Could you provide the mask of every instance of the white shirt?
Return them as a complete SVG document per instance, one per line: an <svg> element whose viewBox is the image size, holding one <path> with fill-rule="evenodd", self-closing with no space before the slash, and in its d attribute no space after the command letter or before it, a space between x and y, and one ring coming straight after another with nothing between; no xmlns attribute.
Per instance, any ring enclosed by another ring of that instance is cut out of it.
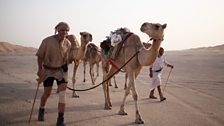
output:
<svg viewBox="0 0 224 126"><path fill-rule="evenodd" d="M166 61L164 56L159 56L161 57L157 57L154 63L151 65L152 71L156 71L161 69L165 66L163 65L168 65L167 61Z"/></svg>

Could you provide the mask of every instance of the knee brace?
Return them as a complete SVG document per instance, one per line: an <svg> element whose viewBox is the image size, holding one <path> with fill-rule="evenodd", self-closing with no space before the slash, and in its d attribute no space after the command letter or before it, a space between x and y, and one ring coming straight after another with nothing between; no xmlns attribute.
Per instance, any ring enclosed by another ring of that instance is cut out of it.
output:
<svg viewBox="0 0 224 126"><path fill-rule="evenodd" d="M59 94L59 103L65 103L65 91L60 91Z"/></svg>

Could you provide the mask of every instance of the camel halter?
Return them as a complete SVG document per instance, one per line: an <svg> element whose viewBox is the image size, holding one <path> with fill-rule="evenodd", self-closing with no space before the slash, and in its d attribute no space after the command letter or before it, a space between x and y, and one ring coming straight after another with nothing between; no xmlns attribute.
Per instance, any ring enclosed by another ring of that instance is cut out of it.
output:
<svg viewBox="0 0 224 126"><path fill-rule="evenodd" d="M125 64L128 64L136 55L137 57L137 54L141 51L139 50L126 62L118 69L117 70L116 72L115 72L105 80L98 84L98 85L85 89L73 89L67 86L68 89L72 91L87 91L95 88L103 84L110 79L116 74L123 68L127 65Z"/></svg>

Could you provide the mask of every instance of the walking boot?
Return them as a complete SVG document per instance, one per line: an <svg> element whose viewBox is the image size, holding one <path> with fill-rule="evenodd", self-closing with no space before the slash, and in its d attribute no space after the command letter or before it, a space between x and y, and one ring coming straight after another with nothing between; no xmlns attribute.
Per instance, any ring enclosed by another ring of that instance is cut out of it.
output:
<svg viewBox="0 0 224 126"><path fill-rule="evenodd" d="M44 113L45 109L43 108L39 108L38 119L38 121L44 121Z"/></svg>
<svg viewBox="0 0 224 126"><path fill-rule="evenodd" d="M64 121L64 113L59 113L58 116L56 126L65 126Z"/></svg>

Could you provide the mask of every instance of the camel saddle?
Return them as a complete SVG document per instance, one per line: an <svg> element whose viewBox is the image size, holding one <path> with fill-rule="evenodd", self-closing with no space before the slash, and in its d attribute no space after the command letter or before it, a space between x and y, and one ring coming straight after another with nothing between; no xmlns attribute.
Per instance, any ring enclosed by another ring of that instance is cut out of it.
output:
<svg viewBox="0 0 224 126"><path fill-rule="evenodd" d="M117 46L113 47L111 53L110 51L109 57L110 59L115 60L116 58L119 54L122 48L124 43L133 33L131 32L127 32L122 38L122 40Z"/></svg>

